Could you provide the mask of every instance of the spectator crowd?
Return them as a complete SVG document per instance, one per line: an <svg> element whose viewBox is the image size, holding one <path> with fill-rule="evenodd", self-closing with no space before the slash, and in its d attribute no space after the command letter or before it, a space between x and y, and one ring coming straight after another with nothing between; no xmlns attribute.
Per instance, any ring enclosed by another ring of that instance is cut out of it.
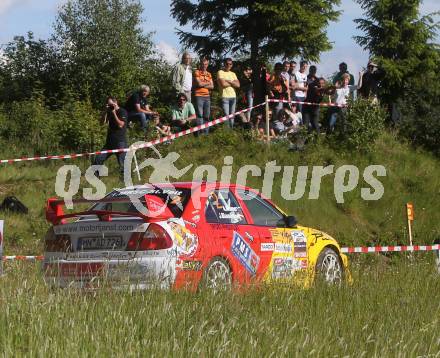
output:
<svg viewBox="0 0 440 358"><path fill-rule="evenodd" d="M227 127L231 129L237 126L253 130L259 139L266 138L266 120L264 112L252 110L255 100L255 90L258 85L261 93L270 99L279 101L271 101L269 113L269 139L283 138L304 131L320 134L322 130L320 120L321 102L336 104L328 109L326 119L326 131L332 133L338 120L343 122L347 101L357 95L376 101L382 72L373 61L368 62L367 71L360 71L357 85L345 62L339 64L339 70L330 82L317 75L317 67L308 65L307 61L300 61L298 68L295 61L276 62L271 74L263 63L259 69L259 73L255 76L251 67L239 65L235 69L232 58L225 58L222 67L215 76L209 71L209 59L205 57L199 59L197 69L193 69L193 60L189 52L184 52L180 63L173 68L171 75L171 83L176 99L166 122L151 107L149 103L150 88L145 84L129 95L124 106L119 106L118 101L112 97L108 98L104 120L108 125L107 141L104 149L119 149L128 147L126 131L136 123L140 126L146 135L152 122L158 138L172 133L188 129L193 126L203 124L211 120L212 91L217 87L224 116L236 113L237 107L248 108L247 112L227 119ZM100 155L95 158L95 164L102 164L109 155ZM118 161L122 172L125 153L118 153ZM198 134L207 134L210 129L206 128Z"/></svg>

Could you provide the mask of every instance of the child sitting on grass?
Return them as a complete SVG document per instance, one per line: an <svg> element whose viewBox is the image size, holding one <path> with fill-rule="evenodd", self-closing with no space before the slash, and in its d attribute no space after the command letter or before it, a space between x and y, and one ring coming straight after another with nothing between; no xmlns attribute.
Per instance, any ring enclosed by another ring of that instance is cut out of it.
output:
<svg viewBox="0 0 440 358"><path fill-rule="evenodd" d="M171 130L170 126L165 125L160 121L160 117L158 114L153 116L153 120L155 128L157 132L158 140L159 138L167 136L171 134Z"/></svg>

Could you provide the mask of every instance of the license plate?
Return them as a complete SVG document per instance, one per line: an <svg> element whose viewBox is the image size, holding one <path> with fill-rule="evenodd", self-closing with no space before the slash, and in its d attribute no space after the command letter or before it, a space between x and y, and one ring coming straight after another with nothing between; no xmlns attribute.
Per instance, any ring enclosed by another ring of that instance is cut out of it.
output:
<svg viewBox="0 0 440 358"><path fill-rule="evenodd" d="M123 249L124 244L123 240L121 236L109 236L105 237L86 237L78 239L77 251L98 250L102 249L103 250L114 250Z"/></svg>

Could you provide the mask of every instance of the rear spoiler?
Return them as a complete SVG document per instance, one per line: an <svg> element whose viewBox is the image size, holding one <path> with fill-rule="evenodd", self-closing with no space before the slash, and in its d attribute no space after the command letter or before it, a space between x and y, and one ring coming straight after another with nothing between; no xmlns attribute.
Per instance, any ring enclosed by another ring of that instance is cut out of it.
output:
<svg viewBox="0 0 440 358"><path fill-rule="evenodd" d="M102 221L112 221L112 215L118 216L137 217L151 221L160 221L175 217L174 215L164 202L157 196L146 194L144 198L147 205L147 214L138 211L132 212L126 212L102 210L89 210L72 213L64 213L63 206L65 206L65 201L58 198L49 198L47 201L45 213L46 213L46 220L54 225L65 224L66 220L64 219L88 215L96 215ZM129 202L129 198L125 197L123 198L106 198L98 200L74 199L70 201L74 204L82 204L87 203L91 204L102 203L125 202Z"/></svg>

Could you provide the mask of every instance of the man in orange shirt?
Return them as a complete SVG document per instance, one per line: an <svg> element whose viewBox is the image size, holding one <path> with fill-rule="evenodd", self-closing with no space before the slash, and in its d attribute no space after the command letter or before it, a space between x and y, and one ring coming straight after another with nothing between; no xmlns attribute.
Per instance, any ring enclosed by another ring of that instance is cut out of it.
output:
<svg viewBox="0 0 440 358"><path fill-rule="evenodd" d="M193 83L195 103L197 119L196 120L197 125L200 125L204 123L209 121L210 113L210 90L213 90L214 86L211 73L207 70L209 65L209 61L205 56L200 59L199 69L194 72L193 79ZM203 132L207 134L209 130L207 127Z"/></svg>

